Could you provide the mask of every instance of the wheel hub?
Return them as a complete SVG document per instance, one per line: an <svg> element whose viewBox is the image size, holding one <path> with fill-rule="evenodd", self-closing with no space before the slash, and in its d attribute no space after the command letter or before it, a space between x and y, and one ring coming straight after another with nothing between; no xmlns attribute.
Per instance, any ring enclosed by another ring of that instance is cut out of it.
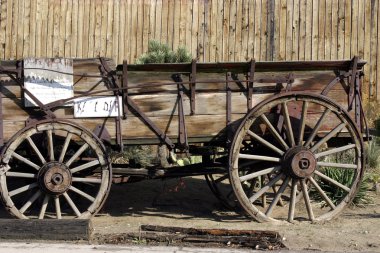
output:
<svg viewBox="0 0 380 253"><path fill-rule="evenodd" d="M296 178L305 178L311 176L314 172L316 168L316 159L313 153L308 149L304 147L295 147L286 152L283 158L283 163L285 172L289 175Z"/></svg>
<svg viewBox="0 0 380 253"><path fill-rule="evenodd" d="M51 162L46 164L39 170L38 177L38 181L41 188L45 191L50 194L58 195L63 193L67 191L70 186L71 186L72 180L71 172L65 164L57 162Z"/></svg>

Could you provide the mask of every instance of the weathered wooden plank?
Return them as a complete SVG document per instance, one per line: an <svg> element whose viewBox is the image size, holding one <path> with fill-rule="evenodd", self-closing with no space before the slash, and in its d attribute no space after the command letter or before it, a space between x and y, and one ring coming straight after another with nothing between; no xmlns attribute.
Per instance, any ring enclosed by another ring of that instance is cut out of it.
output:
<svg viewBox="0 0 380 253"><path fill-rule="evenodd" d="M313 15L312 22L312 40L311 49L312 47L311 58L313 60L317 60L318 58L318 41L321 39L319 33L319 26L318 22L319 16L319 0L313 0L312 11L312 17Z"/></svg>
<svg viewBox="0 0 380 253"><path fill-rule="evenodd" d="M94 31L90 30L89 24L90 14L91 5L90 0L79 1L80 8L83 8L83 22L82 31L78 30L80 31L77 32L82 33L81 41L82 39L82 47L81 51L82 53L81 55L77 54L80 57L89 57L89 49L88 51L89 45L89 37L92 36L93 32ZM73 45L75 43L72 43L72 47Z"/></svg>
<svg viewBox="0 0 380 253"><path fill-rule="evenodd" d="M161 37L162 23L162 18L163 4L162 0L156 0L155 17L155 25L154 36L155 40L160 41ZM191 20L187 25L191 28L191 22L192 24ZM189 46L186 47L191 50L191 47Z"/></svg>
<svg viewBox="0 0 380 253"><path fill-rule="evenodd" d="M180 11L179 15L177 13L177 17L178 15L179 17L179 23L176 24L179 26L179 31L178 46L183 46L185 45L186 37L186 25L187 9L187 5L188 1L187 0L183 0L179 2L180 7Z"/></svg>
<svg viewBox="0 0 380 253"><path fill-rule="evenodd" d="M247 14L248 20L248 28L247 26L248 32L247 30L248 37L247 48L248 46L247 53L247 58L252 59L254 58L254 49L255 23L255 1L253 0L248 0L248 16ZM222 37L223 35L225 33L222 33ZM275 47L274 44L273 47Z"/></svg>
<svg viewBox="0 0 380 253"><path fill-rule="evenodd" d="M61 4L59 11L59 20L60 18L59 24L59 28L58 47L58 57L64 57L64 53L65 45L64 47L65 41L65 29L66 19L67 5L67 1L62 1Z"/></svg>
<svg viewBox="0 0 380 253"><path fill-rule="evenodd" d="M261 34L261 22L254 22L255 33L254 40L254 59L260 60L261 50L261 42L260 38ZM262 19L261 10L262 10L261 5L261 1L256 1L255 8L255 20L260 20ZM282 55L281 52L280 55Z"/></svg>
<svg viewBox="0 0 380 253"><path fill-rule="evenodd" d="M211 10L211 4L209 0L206 0L204 3L204 36L203 40L204 40L203 44L204 50L203 48L204 58L203 62L210 62L210 39L210 35L211 17L210 18Z"/></svg>
<svg viewBox="0 0 380 253"><path fill-rule="evenodd" d="M142 10L142 16L139 16L139 18L143 17L142 22L142 27L141 25L142 33L141 50L141 54L147 52L150 33L150 12L151 6L150 8L151 1L149 0L145 0L143 1L142 2L141 0L143 9Z"/></svg>
<svg viewBox="0 0 380 253"><path fill-rule="evenodd" d="M36 50L35 55L42 55L44 50L45 45L43 44L46 42L42 41L42 36L41 36L43 32L42 29L42 24L44 17L45 14L43 9L42 7L42 3L44 2L37 0L36 11L36 39L35 37L36 43ZM17 56L17 60L18 59L22 58L22 56Z"/></svg>
<svg viewBox="0 0 380 253"><path fill-rule="evenodd" d="M344 57L345 59L349 59L351 56L351 26L352 14L351 5L352 1L350 1L346 0L345 5L345 19L344 38Z"/></svg>
<svg viewBox="0 0 380 253"><path fill-rule="evenodd" d="M268 1L266 0L262 0L262 7L261 14L262 18L261 25L261 32L260 41L261 45L260 46L261 50L260 55L260 60L263 61L267 60L267 51L266 51L268 40L268 29L267 31L268 25L267 27L268 19Z"/></svg>
<svg viewBox="0 0 380 253"><path fill-rule="evenodd" d="M194 53L191 49L192 39L192 30L193 14L192 16L193 10L193 1L185 1L184 9L185 13L186 20L185 23L185 35L184 46L189 50L191 54L193 59L195 58L195 54Z"/></svg>
<svg viewBox="0 0 380 253"><path fill-rule="evenodd" d="M330 59L335 60L337 59L338 47L338 43L337 45L338 39L338 25L339 19L338 21L339 15L339 0L333 0L331 4L331 16L332 14L331 23L331 54Z"/></svg>
<svg viewBox="0 0 380 253"><path fill-rule="evenodd" d="M306 6L305 10L306 12L305 31L305 60L311 60L312 58L311 56L312 52L312 45L311 47L312 39L312 26L313 18L312 5L312 1L306 1Z"/></svg>
<svg viewBox="0 0 380 253"><path fill-rule="evenodd" d="M205 27L206 23L205 22L205 5L203 1L199 1L198 6L198 26L197 31L198 29L198 38L197 53L197 57L199 61L204 62L205 60L205 56L204 52L205 48L204 47Z"/></svg>
<svg viewBox="0 0 380 253"><path fill-rule="evenodd" d="M46 57L53 57L53 43L54 25L54 3L50 1L47 1L48 6L47 23L47 34L46 53ZM32 34L29 36L32 37ZM30 42L33 43L33 41ZM32 11L31 14L32 16ZM32 55L34 54L29 54Z"/></svg>
<svg viewBox="0 0 380 253"><path fill-rule="evenodd" d="M30 37L29 31L30 23L30 13L31 9L30 6L31 1L25 1L24 4L24 12L23 27L24 25L23 34L23 56L27 53L29 53ZM5 36L5 26L3 31L1 26L5 25L5 19L4 21L2 16L1 18L1 22L0 41L2 36ZM41 35L42 37L45 36L45 44L46 42L46 30L44 30L44 34ZM1 52L4 48L2 46L2 49L0 49L0 55L2 55ZM2 6L3 8L3 5L6 6L3 2ZM45 24L45 29L46 27L46 22ZM6 12L3 13L6 14Z"/></svg>
<svg viewBox="0 0 380 253"><path fill-rule="evenodd" d="M344 41L345 23L344 24L345 16L345 0L339 0L338 7L338 16L337 35L337 59L344 59Z"/></svg>
<svg viewBox="0 0 380 253"><path fill-rule="evenodd" d="M370 46L370 63L369 84L369 88L368 92L370 97L376 97L376 90L377 60L377 39L378 41L377 33L378 21L377 16L379 5L378 1L373 1L373 5L371 7L371 16L370 31L371 35Z"/></svg>
<svg viewBox="0 0 380 253"><path fill-rule="evenodd" d="M242 11L243 13L242 6L242 1L236 1L236 10L235 14L236 18L235 24L235 39L233 52L234 56L234 61L242 61L243 59L243 57L241 57L242 41L242 32L243 26L242 21L243 23L242 16ZM264 21L263 19L262 22Z"/></svg>
<svg viewBox="0 0 380 253"><path fill-rule="evenodd" d="M136 25L136 48L133 62L135 62L140 56L144 52L143 49L143 37L142 39L143 31L143 27L144 3L143 1L139 1L136 3L133 4L136 5L137 8L136 8L135 12L137 20Z"/></svg>
<svg viewBox="0 0 380 253"><path fill-rule="evenodd" d="M84 4L84 0L80 0L78 3L78 31L77 50L76 55L79 57L85 57L83 53L83 43L85 43L84 40L84 33L88 33L87 32L83 30L84 23L87 19L84 15L84 9L86 8Z"/></svg>
<svg viewBox="0 0 380 253"><path fill-rule="evenodd" d="M161 21L161 37L160 39L161 43L166 43L168 40L168 32L170 31L168 27L169 11L169 1L167 0L162 0L162 4ZM196 42L196 35L193 40L193 41L195 40ZM196 19L197 21L197 18Z"/></svg>
<svg viewBox="0 0 380 253"><path fill-rule="evenodd" d="M274 51L273 49L274 59L272 60L279 60L279 56L280 40L280 20L281 6L281 2L279 1L275 1L274 10L275 14L274 17Z"/></svg>
<svg viewBox="0 0 380 253"><path fill-rule="evenodd" d="M4 0L1 5L0 8L0 45L2 45L0 48L0 59L5 59L5 48L7 44L6 43L6 37L7 19L8 21L7 12L7 0ZM29 6L28 14L29 12L28 21L30 17L30 8ZM30 6L30 2L29 5Z"/></svg>
<svg viewBox="0 0 380 253"><path fill-rule="evenodd" d="M380 90L378 86L380 82L380 52L380 44L378 40L376 51L377 51L377 57L376 74L376 81L377 85L375 95L376 100L379 100L380 98ZM380 35L380 31L379 27L380 23L380 3L378 3L377 10L377 37L379 41Z"/></svg>
<svg viewBox="0 0 380 253"><path fill-rule="evenodd" d="M57 220L53 219L47 220L28 220L6 219L0 219L0 225L2 228L0 232L0 239L25 240L89 240L92 232L92 227L91 220L79 219L65 219Z"/></svg>
<svg viewBox="0 0 380 253"><path fill-rule="evenodd" d="M305 53L306 33L306 2L308 1L300 1L300 14L299 24L300 28L299 33L299 37L298 48L299 46L298 60L305 60Z"/></svg>
<svg viewBox="0 0 380 253"><path fill-rule="evenodd" d="M286 48L285 57L288 61L292 59L293 51L293 47L296 47L296 46L292 46L297 43L297 46L298 47L298 36L295 35L296 31L298 31L298 16L300 15L297 15L298 11L296 6L297 6L299 0L295 0L295 2L292 1L294 0L288 0L287 2L287 6L291 7L287 9L287 16L286 14L287 21L286 19L287 24L293 24L291 25L287 25L286 38ZM296 9L294 12L293 9L292 4L294 4L294 9ZM297 38L293 37L293 33ZM294 18L293 17L293 13L295 13ZM298 56L298 49L296 51Z"/></svg>
<svg viewBox="0 0 380 253"><path fill-rule="evenodd" d="M358 44L357 55L361 58L365 57L364 56L364 52L365 34L365 6L366 2L364 1L360 1L358 4L358 22L357 20L358 30L357 34L358 40Z"/></svg>
<svg viewBox="0 0 380 253"><path fill-rule="evenodd" d="M326 39L325 32L325 16L326 0L319 0L319 27L318 25L319 32L318 51L318 60L324 60L325 58L325 43Z"/></svg>
<svg viewBox="0 0 380 253"><path fill-rule="evenodd" d="M13 58L13 59L17 57L16 52L17 54L17 30L19 22L18 10L19 10L18 0L14 0L13 2L12 9L12 24L11 28L12 28L11 34L11 38L10 51L11 58Z"/></svg>
<svg viewBox="0 0 380 253"><path fill-rule="evenodd" d="M53 36L53 45L52 49L53 49L52 53L54 57L59 57L60 35L60 9L61 7L60 2L55 1L54 4L54 17Z"/></svg>
<svg viewBox="0 0 380 253"><path fill-rule="evenodd" d="M364 34L362 35L364 39L364 50L363 59L368 59L369 64L365 68L364 85L368 87L364 89L366 93L369 92L369 87L370 83L369 82L370 76L370 72L371 64L372 64L370 56L371 50L371 8L373 8L371 1L372 0L366 0L365 4L364 5L365 9L364 26Z"/></svg>
<svg viewBox="0 0 380 253"><path fill-rule="evenodd" d="M241 55L240 61L247 61L253 58L249 56L248 55L248 44L249 24L249 2L250 1L247 0L243 1L242 14L242 40L241 51L240 55ZM218 18L217 21L217 28L218 26L219 28L222 23L218 23L222 19ZM220 38L219 31L221 34L222 30L217 30L217 38ZM216 47L216 52L218 52L218 47ZM217 61L218 57L216 57ZM214 15L216 16L219 14ZM219 5L216 6L219 7ZM218 13L218 9L217 12Z"/></svg>
<svg viewBox="0 0 380 253"><path fill-rule="evenodd" d="M120 51L121 51L120 45L119 42L119 38L121 37L120 26L121 21L125 19L124 18L123 16L121 20L120 18L121 6L121 0L117 0L113 3L115 4L113 14L114 17L112 25L112 47L110 50L112 51L111 58L114 59L118 62L123 62L123 58L119 57L122 55Z"/></svg>
<svg viewBox="0 0 380 253"><path fill-rule="evenodd" d="M24 5L24 1L19 1L18 4L18 11L17 15L19 19L19 23L17 27L17 40L15 45L16 49L16 58L21 58L23 55L23 45L24 41L23 39L24 27L23 23L25 22L24 17L24 9L25 11Z"/></svg>
<svg viewBox="0 0 380 253"><path fill-rule="evenodd" d="M100 43L99 48L100 46L97 56L100 57L106 55L107 43L107 34L108 14L108 4L110 0L102 0L100 8L101 8L101 16L100 35Z"/></svg>
<svg viewBox="0 0 380 253"><path fill-rule="evenodd" d="M351 57L352 57L358 53L358 31L359 15L358 17L359 9L359 2L358 0L354 0L353 2L352 0L351 12L352 10L352 18L351 37L351 42L350 40L351 46Z"/></svg>
<svg viewBox="0 0 380 253"><path fill-rule="evenodd" d="M223 57L223 61L228 61L229 57L229 44L227 36L229 33L230 25L229 27L230 11L230 1L224 1L223 16Z"/></svg>
<svg viewBox="0 0 380 253"><path fill-rule="evenodd" d="M168 0L168 4L167 27L167 41L162 41L163 43L168 44L170 48L173 48L173 44L175 39L176 34L175 31L176 28L174 24L175 21L173 20L176 18L175 7L177 1L173 0Z"/></svg>
<svg viewBox="0 0 380 253"><path fill-rule="evenodd" d="M279 27L280 25L279 34L279 53L278 60L282 61L286 60L286 20L287 8L288 8L286 0L281 0L280 11L280 20Z"/></svg>
<svg viewBox="0 0 380 253"><path fill-rule="evenodd" d="M100 0L96 0L96 1L94 4L95 11L94 22L94 37L92 53L93 54L92 57L99 57L101 54L101 39L102 33L101 35L102 19L102 1Z"/></svg>
<svg viewBox="0 0 380 253"><path fill-rule="evenodd" d="M293 32L292 39L293 43L292 56L292 60L298 60L299 58L299 43L300 25L300 0L294 0L293 5Z"/></svg>
<svg viewBox="0 0 380 253"><path fill-rule="evenodd" d="M71 20L73 8L72 2L70 2L67 6L67 10L65 14L64 12L66 22L65 27L65 31L64 50L64 57L67 58L71 57ZM82 37L86 35L87 34L88 36L88 32L85 32Z"/></svg>
<svg viewBox="0 0 380 253"><path fill-rule="evenodd" d="M132 53L131 48L132 50L132 45L134 42L132 38L131 40L132 32L132 12L134 8L133 8L132 4L132 0L127 0L126 7L127 7L126 14L126 18L124 32L124 49L125 55L124 59L127 59L130 64L132 61Z"/></svg>
<svg viewBox="0 0 380 253"><path fill-rule="evenodd" d="M94 57L95 49L96 49L95 44L95 40L99 39L97 31L96 21L100 22L99 21L96 10L99 10L95 7L99 4L98 0L96 1L90 1L89 10L90 8L89 17L89 35L88 48L88 52L87 57Z"/></svg>
<svg viewBox="0 0 380 253"><path fill-rule="evenodd" d="M116 36L116 33L115 28L118 26L114 26L114 19L116 18L114 14L114 7L118 7L117 2L116 0L110 0L108 1L107 12L107 19L106 40L106 44L101 47L105 49L104 50L105 54L102 55L102 57L107 56L105 57L112 58L113 56L113 50L114 46L117 50L117 45L118 44L114 45L114 36Z"/></svg>

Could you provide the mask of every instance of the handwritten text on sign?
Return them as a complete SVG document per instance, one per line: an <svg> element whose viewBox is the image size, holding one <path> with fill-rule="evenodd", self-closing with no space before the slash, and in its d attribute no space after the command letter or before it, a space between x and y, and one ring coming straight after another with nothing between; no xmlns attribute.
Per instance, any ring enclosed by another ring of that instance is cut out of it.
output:
<svg viewBox="0 0 380 253"><path fill-rule="evenodd" d="M116 96L106 96L102 97L86 97L75 99L74 104L74 118L84 118L105 117L116 117L122 114L122 99L123 98L119 97L119 101Z"/></svg>

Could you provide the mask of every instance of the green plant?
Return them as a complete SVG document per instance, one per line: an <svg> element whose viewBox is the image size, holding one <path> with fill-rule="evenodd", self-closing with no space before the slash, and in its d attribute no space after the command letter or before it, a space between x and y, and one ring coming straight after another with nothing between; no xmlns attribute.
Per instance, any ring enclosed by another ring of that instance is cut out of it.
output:
<svg viewBox="0 0 380 253"><path fill-rule="evenodd" d="M338 168L328 167L323 169L323 174L345 186L350 187L353 183L355 176L355 170ZM366 174L360 183L359 188L352 202L352 206L363 206L372 203L372 198L367 194L370 189L370 179ZM318 178L318 183L322 189L331 200L335 204L339 203L341 199L346 196L347 192L334 184L330 183ZM328 162L341 163L354 163L355 155L355 151L351 150L352 151L347 151L335 156L328 159ZM311 195L314 200L321 202L323 206L327 206L327 204L321 195L314 189L311 190Z"/></svg>
<svg viewBox="0 0 380 253"><path fill-rule="evenodd" d="M374 138L374 139L369 142L366 149L366 154L368 163L368 167L372 170L376 171L380 170L380 151L379 138L375 137Z"/></svg>
<svg viewBox="0 0 380 253"><path fill-rule="evenodd" d="M151 40L148 44L148 51L137 59L137 64L160 63L172 63L187 62L191 62L192 58L190 53L185 47L181 46L175 51L171 50L168 45L159 42L155 40Z"/></svg>

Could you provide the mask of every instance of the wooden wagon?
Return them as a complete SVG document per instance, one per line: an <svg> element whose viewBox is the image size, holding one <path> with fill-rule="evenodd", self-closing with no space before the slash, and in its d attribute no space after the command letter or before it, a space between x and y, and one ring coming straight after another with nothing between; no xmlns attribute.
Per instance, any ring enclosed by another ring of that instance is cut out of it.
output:
<svg viewBox="0 0 380 253"><path fill-rule="evenodd" d="M277 62L201 63L129 65L125 62L117 67L110 59L26 59L19 61L2 61L0 65L1 82L0 131L1 158L0 177L1 196L7 211L19 218L89 218L98 212L108 195L112 181L123 182L130 178L143 179L205 175L213 192L229 206L238 204L248 214L259 221L327 220L332 218L351 202L358 189L364 168L363 145L365 122L361 101L361 84L364 62L355 57L351 60L335 61ZM139 145L159 145L160 154L158 163L143 167L137 163L113 164L108 153ZM179 166L169 160L175 155L203 157L198 163ZM333 188L338 197L331 198L329 188ZM342 172L348 180L333 177ZM224 192L225 186L232 187L232 193Z"/></svg>

